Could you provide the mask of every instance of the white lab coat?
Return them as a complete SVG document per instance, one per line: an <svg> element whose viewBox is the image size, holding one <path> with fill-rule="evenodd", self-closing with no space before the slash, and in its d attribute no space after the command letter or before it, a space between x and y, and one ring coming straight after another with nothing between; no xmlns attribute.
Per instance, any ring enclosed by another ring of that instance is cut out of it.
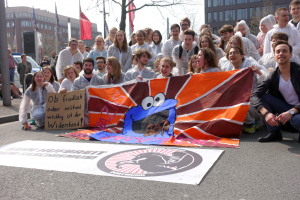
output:
<svg viewBox="0 0 300 200"><path fill-rule="evenodd" d="M127 52L120 52L118 48L113 44L110 46L109 46L107 54L107 57L112 57L110 56L117 58L121 65L122 69L123 72L127 72L131 67L132 53L131 49L128 45Z"/></svg>
<svg viewBox="0 0 300 200"><path fill-rule="evenodd" d="M172 56L172 52L175 46L180 44L182 41L179 37L179 40L178 41L174 40L172 36L171 38L164 43L162 47L162 53L164 57L170 57Z"/></svg>
<svg viewBox="0 0 300 200"><path fill-rule="evenodd" d="M237 26L241 25L245 27L246 31L246 33L244 37L248 38L254 45L256 48L257 44L257 41L256 36L250 33L250 30L248 26L244 20L241 20L237 25Z"/></svg>

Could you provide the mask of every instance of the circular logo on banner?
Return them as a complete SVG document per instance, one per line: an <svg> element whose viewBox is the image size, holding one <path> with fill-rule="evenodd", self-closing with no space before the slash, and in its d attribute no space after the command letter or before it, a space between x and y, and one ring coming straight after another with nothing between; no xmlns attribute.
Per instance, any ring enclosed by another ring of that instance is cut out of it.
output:
<svg viewBox="0 0 300 200"><path fill-rule="evenodd" d="M159 176L180 173L194 168L200 165L203 159L200 155L191 151L186 150L182 149L164 148L143 148L139 149L136 149L118 152L107 156L98 161L97 165L99 169L105 172L112 174L123 176L137 177L148 176Z"/></svg>

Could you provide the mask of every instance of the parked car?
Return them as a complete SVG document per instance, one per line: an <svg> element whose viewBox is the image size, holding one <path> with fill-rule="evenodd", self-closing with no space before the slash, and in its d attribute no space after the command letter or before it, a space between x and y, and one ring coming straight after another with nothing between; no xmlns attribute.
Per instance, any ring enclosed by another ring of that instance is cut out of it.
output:
<svg viewBox="0 0 300 200"><path fill-rule="evenodd" d="M32 69L31 73L33 74L37 71L41 71L42 68L29 56L26 56L27 61L31 63L32 67ZM17 71L17 65L16 68L14 76L14 81L20 89L21 87L22 89L22 85L20 83L20 77L18 72ZM21 55L15 55L17 54L13 55L16 63L18 63L22 62L21 57Z"/></svg>

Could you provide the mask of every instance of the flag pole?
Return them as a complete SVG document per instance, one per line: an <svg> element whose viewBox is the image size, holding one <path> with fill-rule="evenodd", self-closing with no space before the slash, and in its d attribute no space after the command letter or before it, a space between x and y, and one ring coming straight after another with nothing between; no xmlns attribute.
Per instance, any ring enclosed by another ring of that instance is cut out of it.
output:
<svg viewBox="0 0 300 200"><path fill-rule="evenodd" d="M80 0L79 1L79 38L81 41L81 24L80 17L81 9Z"/></svg>

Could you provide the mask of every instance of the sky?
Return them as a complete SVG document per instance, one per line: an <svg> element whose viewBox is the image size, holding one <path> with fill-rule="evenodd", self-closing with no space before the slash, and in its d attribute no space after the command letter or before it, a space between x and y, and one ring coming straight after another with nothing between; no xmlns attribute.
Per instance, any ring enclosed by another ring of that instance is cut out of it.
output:
<svg viewBox="0 0 300 200"><path fill-rule="evenodd" d="M179 23L182 18L187 17L195 19L190 21L195 21L195 26L194 31L199 32L200 25L205 23L204 16L204 0L199 0L200 3L198 3L192 6L186 6L184 10L179 6L174 6L172 12L166 9L162 8L160 13L156 7L145 7L140 10L136 11L135 15L134 28L134 32L141 29L148 27L152 28L154 30L158 30L162 33L163 37L163 41L165 41L167 36L167 18L169 18L169 27L175 23ZM55 2L56 2L58 14L75 18L79 18L79 0L66 0L62 1L54 0L6 0L9 7L25 6L30 7L39 8L42 10L47 10L50 12L55 13ZM81 2L81 9L83 13L87 16L92 23L97 23L98 32L99 31L103 33L103 13L98 12L103 10L103 3L99 7L95 7L97 0L85 0ZM121 16L121 7L117 4L110 0L105 3L105 9L109 14L106 18L109 28L114 27L120 28L119 27ZM135 2L136 8L142 5L148 1L142 0L137 0ZM127 13L126 24L126 33L129 34L129 24L128 19L129 17ZM103 0L98 0L101 2Z"/></svg>

